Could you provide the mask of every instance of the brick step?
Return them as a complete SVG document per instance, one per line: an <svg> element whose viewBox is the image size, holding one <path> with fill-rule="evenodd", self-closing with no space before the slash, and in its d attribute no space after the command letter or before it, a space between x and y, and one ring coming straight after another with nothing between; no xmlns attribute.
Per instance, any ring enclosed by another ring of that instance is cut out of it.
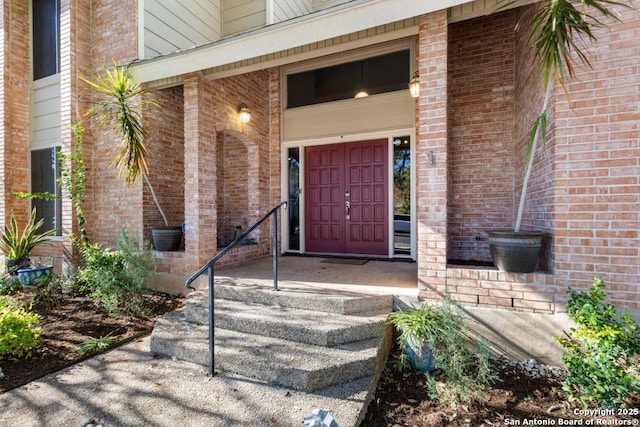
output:
<svg viewBox="0 0 640 427"><path fill-rule="evenodd" d="M319 346L225 329L215 329L215 370L233 373L258 380L298 390L309 392L357 379L375 375L383 366L386 352L380 350L388 347L388 338L386 334L382 334L376 338L330 347ZM184 315L184 309L163 315L157 322L151 337L151 351L204 365L208 365L208 326L187 321Z"/></svg>
<svg viewBox="0 0 640 427"><path fill-rule="evenodd" d="M331 313L268 305L221 299L216 299L214 307L214 323L217 328L227 329L269 337L289 340L307 344L329 347L356 341L360 341L381 336L384 332L386 315L380 315L371 317L339 315ZM208 324L208 313L207 296L203 293L193 293L187 300L184 310L185 319L190 322L204 324Z"/></svg>

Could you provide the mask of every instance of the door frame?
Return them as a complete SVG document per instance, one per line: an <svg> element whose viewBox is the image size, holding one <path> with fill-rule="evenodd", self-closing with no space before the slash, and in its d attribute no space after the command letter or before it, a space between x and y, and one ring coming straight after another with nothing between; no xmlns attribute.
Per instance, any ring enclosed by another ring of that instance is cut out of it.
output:
<svg viewBox="0 0 640 427"><path fill-rule="evenodd" d="M407 128L368 133L364 133L295 141L284 141L281 145L281 192L282 200L288 200L288 149L293 148L299 148L299 159L300 167L299 186L300 250L289 250L289 240L284 237L289 235L289 223L287 214L281 215L281 252L286 253L306 253L304 236L306 232L305 225L305 167L304 148L310 146L335 144L387 138L389 146L387 151L389 172L387 176L388 182L387 208L389 217L388 238L389 243L388 258L407 258L415 260L417 252L416 217L416 162L417 158L414 128L406 129ZM393 137L410 136L410 161L412 166L410 171L411 187L411 255L400 254L395 256L394 251L393 203L390 203L393 199Z"/></svg>

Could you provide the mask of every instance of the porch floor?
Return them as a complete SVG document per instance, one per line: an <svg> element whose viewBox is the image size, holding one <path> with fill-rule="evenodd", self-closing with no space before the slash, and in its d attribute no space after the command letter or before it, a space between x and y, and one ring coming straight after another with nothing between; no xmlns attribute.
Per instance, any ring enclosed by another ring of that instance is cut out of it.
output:
<svg viewBox="0 0 640 427"><path fill-rule="evenodd" d="M413 262L374 260L368 260L363 264L353 264L339 258L296 256L279 256L278 261L278 286L280 290L298 290L303 289L319 291L330 290L334 293L383 293L396 295L417 296L417 264ZM273 287L273 258L269 256L230 266L215 269L215 283L239 285L259 285L269 288ZM194 283L197 289L207 288L206 274Z"/></svg>

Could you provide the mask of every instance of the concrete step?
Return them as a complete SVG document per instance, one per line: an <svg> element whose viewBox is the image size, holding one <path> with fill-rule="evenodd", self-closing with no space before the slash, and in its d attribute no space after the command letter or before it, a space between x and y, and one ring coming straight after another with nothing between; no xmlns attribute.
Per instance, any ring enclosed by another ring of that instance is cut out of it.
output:
<svg viewBox="0 0 640 427"><path fill-rule="evenodd" d="M215 329L215 369L306 392L316 391L330 386L377 374L383 367L390 336L383 333L376 338L330 347L325 347L224 329ZM204 365L208 365L208 329L206 325L190 322L185 318L183 309L163 315L157 322L151 337L151 351Z"/></svg>
<svg viewBox="0 0 640 427"><path fill-rule="evenodd" d="M214 306L214 323L217 328L227 329L269 337L328 347L379 337L384 333L386 315L380 315L371 317L339 315L333 313L321 312L281 306L272 306L261 304L222 299L216 299ZM208 306L206 293L200 292L195 292L188 297L184 310L185 319L190 322L204 324L208 324Z"/></svg>
<svg viewBox="0 0 640 427"><path fill-rule="evenodd" d="M215 298L275 306L301 309L345 315L363 315L370 316L380 314L387 314L393 311L393 295L387 294L365 294L351 291L319 289L298 286L294 283L288 282L280 282L279 291L273 291L269 286L246 284L224 284L217 280L214 288Z"/></svg>

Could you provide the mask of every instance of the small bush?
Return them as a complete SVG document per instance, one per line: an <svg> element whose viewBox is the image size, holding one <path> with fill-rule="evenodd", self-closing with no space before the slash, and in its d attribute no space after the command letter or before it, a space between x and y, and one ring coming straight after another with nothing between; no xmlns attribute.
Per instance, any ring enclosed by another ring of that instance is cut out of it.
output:
<svg viewBox="0 0 640 427"><path fill-rule="evenodd" d="M29 312L12 297L4 295L0 297L0 358L5 356L20 357L28 353L36 344L42 329L33 326L39 322L39 315Z"/></svg>
<svg viewBox="0 0 640 427"><path fill-rule="evenodd" d="M624 312L618 316L615 306L603 302L606 296L603 280L596 276L592 287L586 292L567 291L570 296L567 306L569 317L578 325L563 336L554 337L563 348L563 360L568 372L562 387L570 400L579 400L585 408L592 402L602 408L611 408L629 405L634 394L640 393L640 369L637 364L637 356L640 351L640 333L632 318Z"/></svg>
<svg viewBox="0 0 640 427"><path fill-rule="evenodd" d="M426 373L426 384L431 396L446 404L463 404L482 399L484 393L495 380L496 376L492 369L489 361L490 355L489 346L485 340L477 340L474 353L469 347L464 332L466 321L458 305L448 299L440 306L425 304L419 308L412 308L404 312L394 312L388 320L400 331L399 343L403 351L400 360L400 367L407 366L407 356L404 350L410 340L426 341L433 352L433 363L437 369L433 374Z"/></svg>
<svg viewBox="0 0 640 427"><path fill-rule="evenodd" d="M154 252L147 246L140 250L136 238L129 237L126 232L122 231L117 242L117 250L104 249L98 244L84 245L82 251L84 259L84 267L79 270L77 278L82 284L82 288L87 291L112 315L117 316L123 314L138 315L143 314L142 303L144 294L148 293L147 281L155 262Z"/></svg>
<svg viewBox="0 0 640 427"><path fill-rule="evenodd" d="M11 295L15 294L18 290L22 288L22 286L17 276L4 276L0 278L0 295Z"/></svg>
<svg viewBox="0 0 640 427"><path fill-rule="evenodd" d="M34 297L34 305L39 306L44 305L46 311L50 311L54 306L58 308L64 285L64 279L62 275L58 274L54 274L50 281L45 285L41 285Z"/></svg>
<svg viewBox="0 0 640 427"><path fill-rule="evenodd" d="M84 341L80 344L72 351L71 356L74 357L78 355L84 356L89 354L101 352L106 350L110 348L116 341L112 336L112 332L106 335L98 338L90 338Z"/></svg>

